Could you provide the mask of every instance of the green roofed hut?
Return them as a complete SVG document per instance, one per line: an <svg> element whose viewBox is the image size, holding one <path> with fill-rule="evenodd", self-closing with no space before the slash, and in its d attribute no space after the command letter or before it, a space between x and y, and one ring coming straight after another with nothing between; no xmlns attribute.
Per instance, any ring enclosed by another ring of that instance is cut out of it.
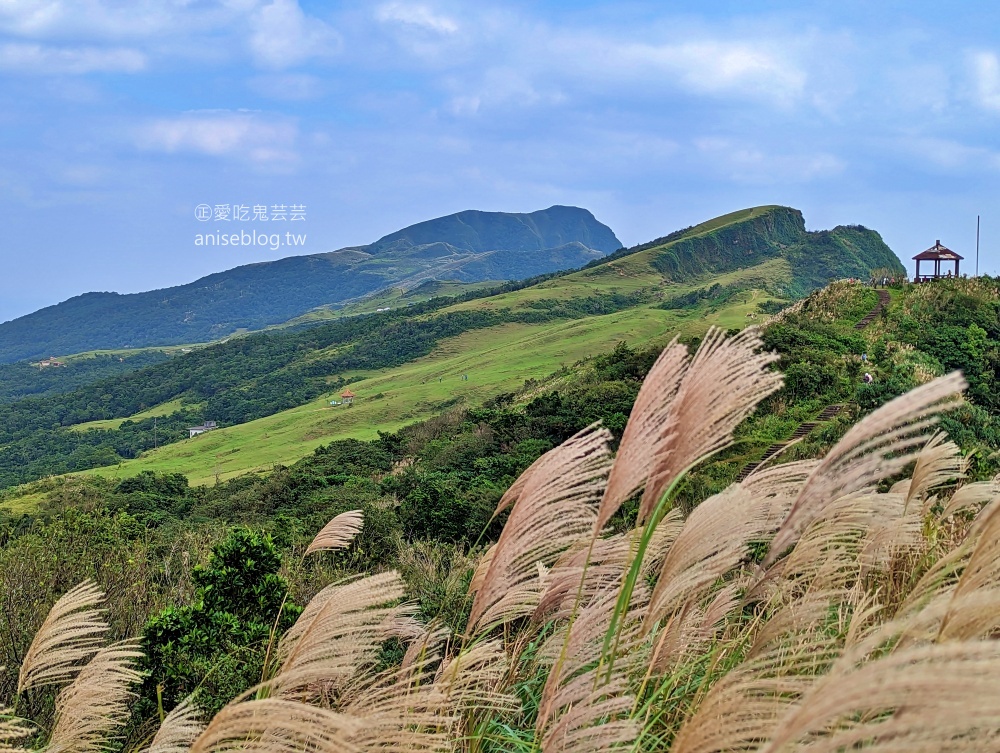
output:
<svg viewBox="0 0 1000 753"><path fill-rule="evenodd" d="M945 277L959 277L959 263L964 257L942 245L937 239L935 245L913 257L916 263L914 282L924 282L939 279ZM930 275L921 275L921 262L933 262L934 273ZM954 270L947 270L946 275L941 268L942 262L954 265Z"/></svg>

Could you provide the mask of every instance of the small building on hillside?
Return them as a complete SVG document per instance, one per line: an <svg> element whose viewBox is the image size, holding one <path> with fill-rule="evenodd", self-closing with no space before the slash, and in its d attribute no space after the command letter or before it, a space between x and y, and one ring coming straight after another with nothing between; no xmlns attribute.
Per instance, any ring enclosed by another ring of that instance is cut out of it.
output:
<svg viewBox="0 0 1000 753"><path fill-rule="evenodd" d="M923 282L948 277L959 277L959 263L964 257L942 245L937 239L935 245L913 257L916 263L914 282ZM921 274L921 262L933 262L933 274ZM942 262L954 266L953 270L949 269L942 273Z"/></svg>
<svg viewBox="0 0 1000 753"><path fill-rule="evenodd" d="M64 367L67 365L63 362L59 361L54 357L49 358L39 362L39 368L54 367Z"/></svg>
<svg viewBox="0 0 1000 753"><path fill-rule="evenodd" d="M188 428L189 434L189 439L200 434L213 430L217 428L217 422L213 421L205 421L202 425Z"/></svg>
<svg viewBox="0 0 1000 753"><path fill-rule="evenodd" d="M355 395L350 389L346 389L341 395L343 403L348 405L352 404L355 397Z"/></svg>

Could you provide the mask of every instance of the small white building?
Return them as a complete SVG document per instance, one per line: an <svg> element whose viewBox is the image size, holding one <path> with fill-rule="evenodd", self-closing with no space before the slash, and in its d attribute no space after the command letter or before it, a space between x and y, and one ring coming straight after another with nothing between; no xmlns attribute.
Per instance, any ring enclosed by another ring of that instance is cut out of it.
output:
<svg viewBox="0 0 1000 753"><path fill-rule="evenodd" d="M188 428L189 434L189 438L192 438L200 434L213 430L217 428L217 422L213 421L205 421L202 425Z"/></svg>

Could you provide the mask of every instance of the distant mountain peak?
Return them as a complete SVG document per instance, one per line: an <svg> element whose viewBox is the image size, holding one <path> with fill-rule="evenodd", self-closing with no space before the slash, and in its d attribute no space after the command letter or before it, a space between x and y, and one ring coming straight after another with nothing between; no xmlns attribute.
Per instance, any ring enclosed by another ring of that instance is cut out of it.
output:
<svg viewBox="0 0 1000 753"><path fill-rule="evenodd" d="M319 306L341 304L392 286L408 287L429 279L447 279L468 282L517 279L578 267L622 247L614 233L583 208L556 206L526 214L469 210L413 224L367 245L244 265L205 277L185 285L134 294L87 293L0 325L0 363L89 350L164 345L213 340L240 330L252 330L282 323Z"/></svg>

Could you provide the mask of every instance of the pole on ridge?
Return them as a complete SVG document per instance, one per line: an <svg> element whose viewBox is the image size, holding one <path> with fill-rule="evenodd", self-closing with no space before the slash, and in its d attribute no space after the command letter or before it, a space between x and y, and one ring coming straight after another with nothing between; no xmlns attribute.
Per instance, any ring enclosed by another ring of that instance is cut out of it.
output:
<svg viewBox="0 0 1000 753"><path fill-rule="evenodd" d="M976 247L976 277L978 277L979 263L979 257L980 235L980 217L981 216L977 215L977 224Z"/></svg>

